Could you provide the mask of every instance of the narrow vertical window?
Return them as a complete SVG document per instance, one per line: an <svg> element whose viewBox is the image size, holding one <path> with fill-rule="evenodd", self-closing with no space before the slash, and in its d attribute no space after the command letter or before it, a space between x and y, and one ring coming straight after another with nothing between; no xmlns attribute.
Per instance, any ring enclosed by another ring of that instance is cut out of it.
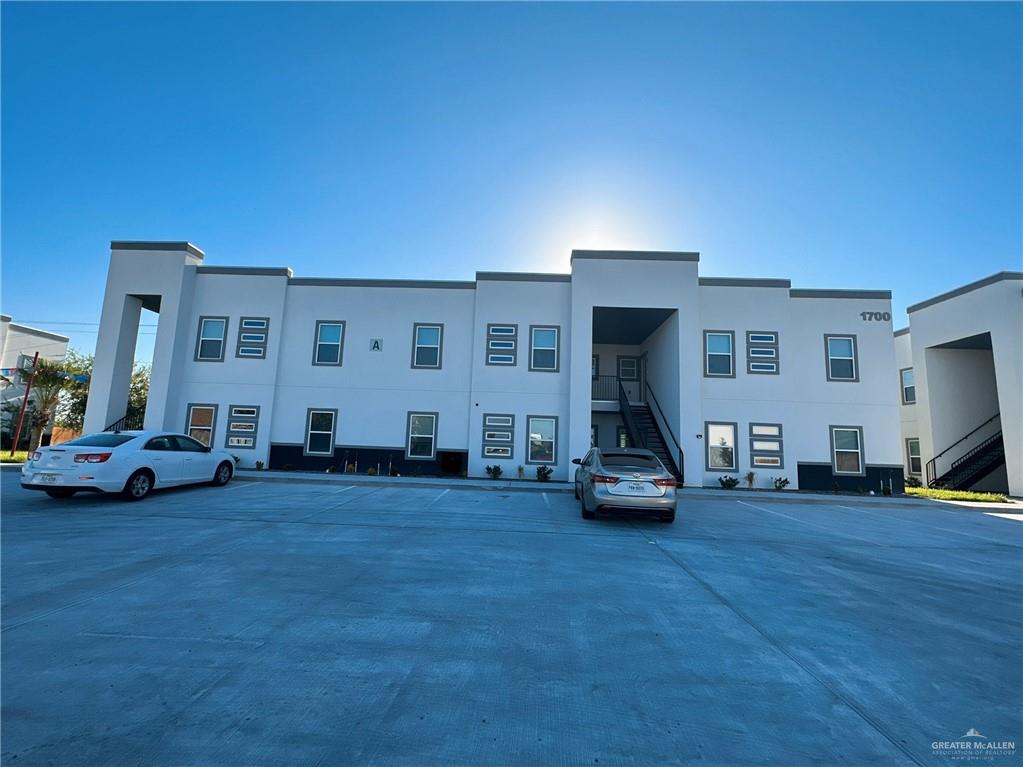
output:
<svg viewBox="0 0 1023 767"><path fill-rule="evenodd" d="M599 434L598 425L595 424L591 424L591 443L590 447L593 448L598 446L598 440Z"/></svg>
<svg viewBox="0 0 1023 767"><path fill-rule="evenodd" d="M527 463L534 464L553 464L556 460L557 418L548 416L529 416L527 420L528 443L527 448Z"/></svg>
<svg viewBox="0 0 1023 767"><path fill-rule="evenodd" d="M737 471L736 436L737 423L724 423L706 422L705 427L706 459L706 466L708 471Z"/></svg>
<svg viewBox="0 0 1023 767"><path fill-rule="evenodd" d="M595 354L591 354L591 380L597 380L599 373L599 355Z"/></svg>
<svg viewBox="0 0 1023 767"><path fill-rule="evenodd" d="M922 472L922 467L919 438L910 438L906 440L907 461L910 475L920 475Z"/></svg>
<svg viewBox="0 0 1023 767"><path fill-rule="evenodd" d="M414 459L431 459L435 457L436 451L437 413L421 413L409 412L407 426L407 450L406 457Z"/></svg>
<svg viewBox="0 0 1023 767"><path fill-rule="evenodd" d="M827 381L845 381L854 382L858 381L858 369L856 336L825 335L827 374Z"/></svg>
<svg viewBox="0 0 1023 767"><path fill-rule="evenodd" d="M831 426L832 460L834 474L849 474L860 475L864 474L863 465L862 442L862 428L850 426Z"/></svg>
<svg viewBox="0 0 1023 767"><path fill-rule="evenodd" d="M616 446L619 448L627 448L631 447L630 441L627 429L623 426L616 426Z"/></svg>
<svg viewBox="0 0 1023 767"><path fill-rule="evenodd" d="M442 351L443 325L437 324L423 324L415 323L414 328L412 368L438 369L442 368Z"/></svg>
<svg viewBox="0 0 1023 767"><path fill-rule="evenodd" d="M517 331L518 326L513 324L487 324L487 346L485 364L492 366L515 366L517 362L517 348L518 344Z"/></svg>
<svg viewBox="0 0 1023 767"><path fill-rule="evenodd" d="M704 376L709 377L735 377L734 360L734 331L704 331L704 341L705 361Z"/></svg>
<svg viewBox="0 0 1023 767"><path fill-rule="evenodd" d="M315 331L313 365L338 366L342 365L345 330L345 323L341 321L316 321Z"/></svg>
<svg viewBox="0 0 1023 767"><path fill-rule="evenodd" d="M189 404L188 409L188 415L186 427L187 434L207 447L212 444L215 426L217 409L216 405L200 404Z"/></svg>
<svg viewBox="0 0 1023 767"><path fill-rule="evenodd" d="M228 317L200 317L196 344L195 361L223 361L228 321Z"/></svg>
<svg viewBox="0 0 1023 767"><path fill-rule="evenodd" d="M907 368L900 371L900 376L902 395L902 401L904 405L914 404L916 401L914 375L913 368Z"/></svg>
<svg viewBox="0 0 1023 767"><path fill-rule="evenodd" d="M529 370L540 372L559 372L559 346L560 326L530 326L530 361Z"/></svg>
<svg viewBox="0 0 1023 767"><path fill-rule="evenodd" d="M333 456L336 430L337 411L333 409L308 409L307 414L307 422L305 448L305 455Z"/></svg>
<svg viewBox="0 0 1023 767"><path fill-rule="evenodd" d="M236 358L248 358L261 359L265 358L267 350L269 326L269 317L244 317L240 317L236 349Z"/></svg>

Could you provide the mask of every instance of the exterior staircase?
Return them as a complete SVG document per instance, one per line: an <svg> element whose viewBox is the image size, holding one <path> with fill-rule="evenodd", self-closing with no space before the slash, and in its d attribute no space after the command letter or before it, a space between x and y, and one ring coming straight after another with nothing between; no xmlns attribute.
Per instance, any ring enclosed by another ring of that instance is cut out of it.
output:
<svg viewBox="0 0 1023 767"><path fill-rule="evenodd" d="M1001 430L976 446L954 461L945 473L929 481L929 487L956 490L968 489L996 469L1005 464L1005 454Z"/></svg>
<svg viewBox="0 0 1023 767"><path fill-rule="evenodd" d="M681 475L676 461L670 451L647 403L630 403L628 407L632 417L624 419L628 430L631 443L638 447L644 447L654 453L664 465L677 479L681 480Z"/></svg>

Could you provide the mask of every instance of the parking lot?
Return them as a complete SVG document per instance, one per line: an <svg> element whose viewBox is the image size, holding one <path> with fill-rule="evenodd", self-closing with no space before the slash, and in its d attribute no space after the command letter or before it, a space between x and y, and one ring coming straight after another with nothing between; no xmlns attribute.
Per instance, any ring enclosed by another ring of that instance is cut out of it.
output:
<svg viewBox="0 0 1023 767"><path fill-rule="evenodd" d="M8 765L583 764L833 765L952 764L931 747L975 728L990 739L1021 741L1023 524L972 511L833 499L825 503L783 503L769 493L686 497L675 525L624 519L581 520L572 493L335 484L292 484L237 481L226 487L165 491L137 504L92 495L59 502L18 488L16 472L2 472L2 755Z"/></svg>

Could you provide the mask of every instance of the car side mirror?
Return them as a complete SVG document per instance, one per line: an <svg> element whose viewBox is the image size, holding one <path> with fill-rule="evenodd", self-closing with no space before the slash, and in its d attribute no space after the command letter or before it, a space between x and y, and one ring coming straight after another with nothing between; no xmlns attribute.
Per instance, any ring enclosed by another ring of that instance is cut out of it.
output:
<svg viewBox="0 0 1023 767"><path fill-rule="evenodd" d="M572 464L581 465L581 461L582 462L580 458L573 458L571 461Z"/></svg>
<svg viewBox="0 0 1023 767"><path fill-rule="evenodd" d="M212 447L210 446L204 446L204 451L205 453L209 453L212 452Z"/></svg>

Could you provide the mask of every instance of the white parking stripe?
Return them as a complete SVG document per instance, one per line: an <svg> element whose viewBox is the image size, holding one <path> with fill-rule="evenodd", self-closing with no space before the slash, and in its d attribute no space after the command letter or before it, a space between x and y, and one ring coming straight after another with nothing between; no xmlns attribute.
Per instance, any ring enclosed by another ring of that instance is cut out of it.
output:
<svg viewBox="0 0 1023 767"><path fill-rule="evenodd" d="M543 500L545 504L549 511L552 508L550 502L550 501L546 492L543 492L542 495Z"/></svg>
<svg viewBox="0 0 1023 767"><path fill-rule="evenodd" d="M355 485L350 485L352 486L346 486L332 491L332 494L335 494L343 492L351 489L355 487Z"/></svg>
<svg viewBox="0 0 1023 767"><path fill-rule="evenodd" d="M771 514L805 524L810 524L805 521L794 517L759 506L738 500L736 502L743 505Z"/></svg>
<svg viewBox="0 0 1023 767"><path fill-rule="evenodd" d="M959 530L955 530L932 524L920 519L912 519L903 517L899 517L873 510L855 508L839 504L835 504L836 507L848 510L857 513L861 513L894 521L899 523L908 522L924 526L933 530L945 532L950 534L968 537L990 543L996 543L1000 542L994 539Z"/></svg>
<svg viewBox="0 0 1023 767"><path fill-rule="evenodd" d="M435 498L428 504L427 503L427 508L432 506L440 500L444 496L452 490L449 488L444 490Z"/></svg>
<svg viewBox="0 0 1023 767"><path fill-rule="evenodd" d="M239 484L232 483L228 485L228 489L238 489L255 485L262 484L258 481L254 481L252 482L244 483L239 485Z"/></svg>

